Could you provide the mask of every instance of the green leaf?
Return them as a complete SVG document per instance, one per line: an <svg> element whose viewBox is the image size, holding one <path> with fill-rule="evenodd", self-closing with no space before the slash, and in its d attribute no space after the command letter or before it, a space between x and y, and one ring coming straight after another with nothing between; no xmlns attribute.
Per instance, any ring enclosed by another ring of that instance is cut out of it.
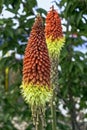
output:
<svg viewBox="0 0 87 130"><path fill-rule="evenodd" d="M28 0L23 3L24 7L24 11L28 12L32 12L32 8L36 6L37 6L37 1L35 0Z"/></svg>
<svg viewBox="0 0 87 130"><path fill-rule="evenodd" d="M46 15L47 13L47 11L45 9L39 8L37 10L38 13L42 14L42 13Z"/></svg>
<svg viewBox="0 0 87 130"><path fill-rule="evenodd" d="M3 25L4 23L4 22L1 18L0 20L0 25Z"/></svg>
<svg viewBox="0 0 87 130"><path fill-rule="evenodd" d="M76 62L77 66L80 70L81 73L85 72L83 70L83 64L80 62Z"/></svg>
<svg viewBox="0 0 87 130"><path fill-rule="evenodd" d="M77 25L79 25L79 23L82 18L83 11L81 11L81 13L80 11L78 15L76 15L77 21Z"/></svg>
<svg viewBox="0 0 87 130"><path fill-rule="evenodd" d="M64 15L65 13L65 17L69 16L67 15L70 14L69 12L72 5L72 2L70 0L67 4L65 11Z"/></svg>
<svg viewBox="0 0 87 130"><path fill-rule="evenodd" d="M2 11L3 6L2 8L4 0L0 0L0 14Z"/></svg>

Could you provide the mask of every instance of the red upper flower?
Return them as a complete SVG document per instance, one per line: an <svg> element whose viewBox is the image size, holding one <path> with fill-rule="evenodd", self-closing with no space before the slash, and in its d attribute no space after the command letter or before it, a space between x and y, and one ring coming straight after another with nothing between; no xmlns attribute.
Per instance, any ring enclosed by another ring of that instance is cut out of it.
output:
<svg viewBox="0 0 87 130"><path fill-rule="evenodd" d="M44 31L42 18L39 16L37 16L37 17L31 31L29 39L25 52L23 63L23 82L27 84L32 83L32 84L36 84L36 85L40 84L40 86L42 85L49 86L50 84L50 60L48 54L47 46L45 40Z"/></svg>
<svg viewBox="0 0 87 130"><path fill-rule="evenodd" d="M53 6L52 8L48 13L46 17L46 23L45 34L46 38L49 38L51 35L52 40L51 38L52 41L56 39L62 38L63 36L62 28L61 24L61 20L59 16L57 11L55 10L54 10Z"/></svg>

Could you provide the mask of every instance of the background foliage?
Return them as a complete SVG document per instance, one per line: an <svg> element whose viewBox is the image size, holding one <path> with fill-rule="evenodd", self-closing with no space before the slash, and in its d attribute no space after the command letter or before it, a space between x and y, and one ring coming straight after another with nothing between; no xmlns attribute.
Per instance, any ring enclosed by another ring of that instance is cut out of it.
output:
<svg viewBox="0 0 87 130"><path fill-rule="evenodd" d="M8 1L4 0L1 0L0 7L0 11L2 18L0 16L0 49L2 52L2 56L0 60L0 129L5 130L30 130L33 128L31 116L31 112L29 107L24 101L21 96L19 87L21 83L22 77L22 59L29 34L35 17L35 13L33 10L35 6L38 6L36 0L28 0L24 2L21 0L16 0L18 1L12 0ZM82 51L76 51L75 48L80 46L83 47L85 46L85 49L87 49L87 1L85 0L72 0L74 1L66 0L61 0L60 2L57 0L53 2L55 3L60 11L60 15L62 20L64 20L63 25L66 29L64 33L66 38L66 42L64 48L63 48L61 53L59 67L58 66L59 74L59 85L58 96L56 100L57 105L56 106L58 130L86 130L87 128L87 121L86 123L87 113L86 111L87 105L87 52ZM46 111L46 119L47 125L46 130L51 130L51 117L49 108L47 106ZM9 11L15 15L13 17L5 18L2 15L3 8L6 8L7 11ZM41 8L37 8L37 12L39 12L46 15L47 12L43 9ZM17 53L21 55L20 59L16 58ZM19 10L22 5L23 9L21 14ZM7 52L11 50L13 50L12 51L11 55ZM16 25L15 20L18 22L18 26ZM61 111L60 107L62 107L63 111ZM63 114L64 111L66 111L66 114Z"/></svg>

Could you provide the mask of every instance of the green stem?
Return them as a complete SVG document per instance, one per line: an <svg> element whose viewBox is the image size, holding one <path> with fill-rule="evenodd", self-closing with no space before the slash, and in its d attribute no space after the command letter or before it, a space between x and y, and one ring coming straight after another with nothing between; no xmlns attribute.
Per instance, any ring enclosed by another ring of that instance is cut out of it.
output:
<svg viewBox="0 0 87 130"><path fill-rule="evenodd" d="M37 115L38 119L38 122L36 122L36 125L35 128L36 126L35 130L43 130L43 126L42 121L39 115Z"/></svg>
<svg viewBox="0 0 87 130"><path fill-rule="evenodd" d="M35 130L44 130L45 124L44 117L45 111L44 113L44 108L40 107L34 107L36 106L32 107L32 111L33 123L35 126Z"/></svg>
<svg viewBox="0 0 87 130"><path fill-rule="evenodd" d="M51 65L52 63L51 71L52 69L51 76L51 82L53 86L53 94L51 106L52 122L52 130L56 130L57 128L57 124L56 111L56 97L58 90L58 57L55 57L51 56L51 63L52 61Z"/></svg>
<svg viewBox="0 0 87 130"><path fill-rule="evenodd" d="M57 126L56 121L56 109L55 96L55 91L53 91L53 95L51 107L52 120L52 130L56 130L56 124Z"/></svg>

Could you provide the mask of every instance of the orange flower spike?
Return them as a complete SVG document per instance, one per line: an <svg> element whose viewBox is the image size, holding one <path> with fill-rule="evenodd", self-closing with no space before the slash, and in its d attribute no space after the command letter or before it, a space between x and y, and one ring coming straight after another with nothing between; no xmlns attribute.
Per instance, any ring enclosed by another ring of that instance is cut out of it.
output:
<svg viewBox="0 0 87 130"><path fill-rule="evenodd" d="M62 29L61 22L60 18L57 12L54 8L53 5L50 11L49 11L46 17L45 33L46 40L49 52L52 54L55 54L53 55L58 54L59 56L62 47L63 47L65 40L64 36L63 35Z"/></svg>
<svg viewBox="0 0 87 130"><path fill-rule="evenodd" d="M43 23L42 19L40 15L38 15L32 28L28 42L25 52L23 63L23 81L21 87L22 94L27 103L29 103L32 107L36 106L37 107L45 106L46 102L50 101L50 99L52 95L52 89L50 87L50 61L48 53L47 46L45 41L44 30Z"/></svg>

